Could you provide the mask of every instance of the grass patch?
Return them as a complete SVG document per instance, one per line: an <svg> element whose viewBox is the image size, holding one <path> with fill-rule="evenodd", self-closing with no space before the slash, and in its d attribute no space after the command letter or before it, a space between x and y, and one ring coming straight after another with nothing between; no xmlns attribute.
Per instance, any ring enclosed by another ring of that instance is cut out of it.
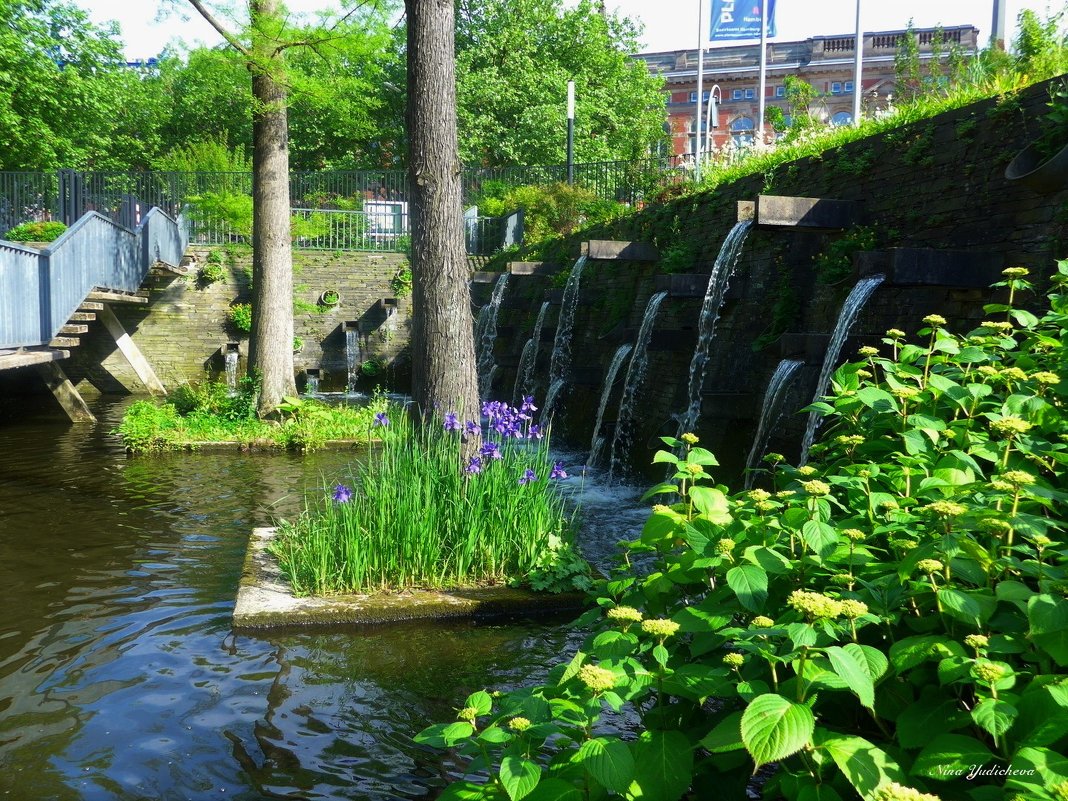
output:
<svg viewBox="0 0 1068 801"><path fill-rule="evenodd" d="M589 587L589 567L574 548L571 521L555 483L565 477L550 455L547 438L540 438L537 426L517 418L518 411L497 403L484 405L491 428L477 455L464 458L465 449L483 434L472 421L461 427L454 414L419 427L404 414L377 417L383 445L324 496L309 500L305 512L294 522L283 521L270 548L298 595L422 588L470 587L509 583L530 585L535 590L557 591Z"/></svg>
<svg viewBox="0 0 1068 801"><path fill-rule="evenodd" d="M330 405L311 400L290 398L280 407L282 417L277 420L260 420L255 413L255 392L248 386L233 395L225 385L212 382L183 385L164 401L144 400L132 403L115 432L120 435L127 450L138 453L194 449L205 443L234 442L240 445L310 451L332 440L369 441L373 416L386 408L386 399L376 397L366 406Z"/></svg>

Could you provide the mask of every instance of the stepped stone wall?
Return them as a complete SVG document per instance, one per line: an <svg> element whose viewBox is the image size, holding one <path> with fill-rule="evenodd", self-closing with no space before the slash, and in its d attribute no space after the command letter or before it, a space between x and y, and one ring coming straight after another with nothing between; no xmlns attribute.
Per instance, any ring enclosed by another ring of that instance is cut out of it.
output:
<svg viewBox="0 0 1068 801"><path fill-rule="evenodd" d="M397 311L389 319L378 300L397 296L390 282L407 263L404 254L312 251L294 251L294 334L303 341L303 349L294 356L298 379L306 368L322 368L324 387L343 388L347 379L346 339L341 326L346 321L359 321L362 358L381 360L389 369L378 378L394 383L405 381L405 360L399 357L408 345L410 297L397 298ZM230 341L240 343L239 371L244 372L248 351L248 335L237 332L225 320L231 304L250 301L251 254L241 252L224 258L225 279L201 288L196 282L196 265L205 262L210 250L193 246L186 254L192 268L186 277L167 272L153 273L146 282L150 302L148 306L115 306L115 313L168 389L181 382L203 379L206 374L216 376L224 369L219 347ZM137 379L98 321L64 366L80 390L106 392L143 391ZM321 292L333 288L342 296L340 304L328 308L317 304Z"/></svg>
<svg viewBox="0 0 1068 801"><path fill-rule="evenodd" d="M1057 257L1068 256L1068 189L1042 196L1003 178L1005 166L1041 129L1050 96L1048 85L1039 85L1008 99L986 101L781 167L768 174L750 176L695 197L679 198L581 233L545 255L566 268L579 253L580 238L652 242L662 254L681 242L694 254L687 273L708 274L725 237L737 218L737 201L752 201L760 194L833 198L859 202L861 232L882 249L893 247L952 249L991 255L1004 266L1027 266L1036 277L1049 274ZM783 355L774 339L783 332L830 333L842 301L857 280L846 255L844 277L830 283L819 280L817 261L857 232L754 228L748 236L726 298L707 365L704 402L697 432L723 463L726 477L740 469L749 448L766 383ZM661 268L656 262L590 261L583 272L572 347L573 387L557 409L556 430L579 445L588 445L605 373L618 344L633 340ZM635 466L647 465L661 435L676 434L675 416L685 409L689 366L696 340L702 297L667 297L660 307L645 381L638 395L638 427L632 461ZM853 334L877 338L892 326L915 332L923 316L937 311L959 327L982 320L982 304L996 301L994 290L940 286L884 286L877 291L856 322ZM518 359L552 279L538 273L512 276L503 304L511 310L495 347L500 371L494 395L511 396ZM786 402L787 413L770 447L796 460L804 419L794 412L811 401L819 364L805 368ZM542 398L558 311L547 316L537 370ZM611 429L625 371L624 366L604 417ZM489 289L478 289L475 300L483 302Z"/></svg>

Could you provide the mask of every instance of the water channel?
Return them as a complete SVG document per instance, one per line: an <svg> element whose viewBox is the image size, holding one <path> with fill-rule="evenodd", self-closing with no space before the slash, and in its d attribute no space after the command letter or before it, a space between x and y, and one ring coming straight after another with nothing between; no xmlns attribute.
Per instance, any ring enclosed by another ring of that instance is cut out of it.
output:
<svg viewBox="0 0 1068 801"><path fill-rule="evenodd" d="M537 679L581 642L563 620L403 625L248 636L231 633L230 615L250 528L296 512L303 493L342 473L354 454L334 452L306 456L223 453L128 457L108 431L119 421L124 403L101 401L93 408L100 421L96 426L71 426L51 417L0 424L0 579L5 611L0 630L0 798L63 801L232 798L367 799L434 798L455 768L443 754L414 744L411 736L430 723L452 720L467 693L484 687L505 688ZM593 556L602 562L616 539L639 530L643 515L626 489L603 490L568 479L581 495L590 521L585 537ZM569 457L577 474L585 454Z"/></svg>

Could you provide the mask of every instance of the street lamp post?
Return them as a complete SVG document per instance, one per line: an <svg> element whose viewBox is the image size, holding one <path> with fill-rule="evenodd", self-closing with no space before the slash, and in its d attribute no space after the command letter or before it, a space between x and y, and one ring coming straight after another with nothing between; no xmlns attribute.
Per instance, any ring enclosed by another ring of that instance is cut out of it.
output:
<svg viewBox="0 0 1068 801"><path fill-rule="evenodd" d="M698 0L698 29L699 33L697 55L698 62L697 73L697 82L694 149L695 165L694 178L698 183L701 179L702 141L701 122L702 118L704 49L705 38L703 28L703 10L704 0Z"/></svg>
<svg viewBox="0 0 1068 801"><path fill-rule="evenodd" d="M574 184L574 129L575 107L575 81L568 81L567 86L567 127L566 156L567 184Z"/></svg>
<svg viewBox="0 0 1068 801"><path fill-rule="evenodd" d="M717 95L722 103L722 91L718 84L714 84L710 92L710 96L706 112L705 129L706 142L705 147L705 152L711 152L713 148L714 142L712 138L712 130L718 127L718 118Z"/></svg>

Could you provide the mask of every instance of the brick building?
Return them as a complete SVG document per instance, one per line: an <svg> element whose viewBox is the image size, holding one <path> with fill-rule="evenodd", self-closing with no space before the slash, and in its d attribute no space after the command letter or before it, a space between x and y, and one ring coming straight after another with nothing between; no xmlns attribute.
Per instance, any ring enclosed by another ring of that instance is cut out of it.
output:
<svg viewBox="0 0 1068 801"><path fill-rule="evenodd" d="M813 110L822 118L841 125L852 121L855 35L817 36L802 41L768 42L765 95L767 107L780 106L787 115L783 79L792 74L812 85L818 94ZM714 147L721 147L731 139L740 144L752 141L758 114L759 43L713 47L705 51L703 87L704 98L702 127ZM697 49L665 52L638 54L650 70L663 76L668 97L667 109L674 154L692 154L696 148ZM862 61L862 108L867 113L886 106L895 89L895 61L905 30L864 33ZM979 30L972 26L942 28L944 44L935 47L937 28L916 29L921 67L925 74L935 51L945 60L953 50L969 57L977 52ZM708 135L708 99L717 85L715 123Z"/></svg>

